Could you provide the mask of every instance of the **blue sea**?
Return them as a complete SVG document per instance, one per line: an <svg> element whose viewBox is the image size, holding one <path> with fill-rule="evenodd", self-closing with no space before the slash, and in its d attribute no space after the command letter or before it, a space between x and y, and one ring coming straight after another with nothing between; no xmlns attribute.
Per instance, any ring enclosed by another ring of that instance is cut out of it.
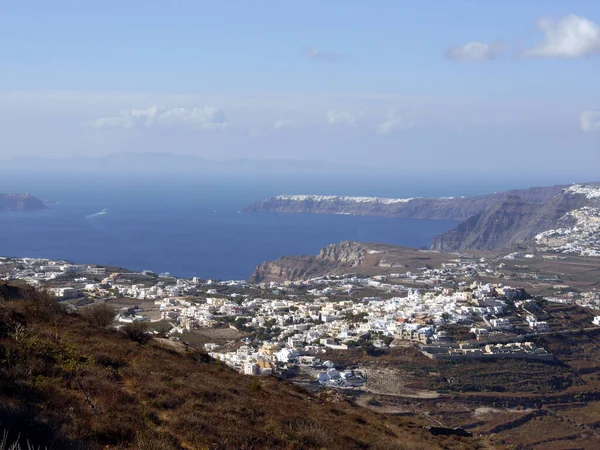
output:
<svg viewBox="0 0 600 450"><path fill-rule="evenodd" d="M278 194L291 193L385 196L391 197L461 195L479 192L473 186L392 179L372 179L368 177L285 176L269 175L178 176L174 174L128 175L4 174L0 181L0 192L28 192L50 203L46 211L0 211L0 256L39 257L69 260L73 262L117 266L133 270L147 269L179 276L224 279L247 279L259 263L286 255L315 254L324 246L346 240L387 243L415 247L427 247L434 236L453 227L456 222L331 215L245 213L244 208L249 204ZM106 208L107 214L97 214Z"/></svg>

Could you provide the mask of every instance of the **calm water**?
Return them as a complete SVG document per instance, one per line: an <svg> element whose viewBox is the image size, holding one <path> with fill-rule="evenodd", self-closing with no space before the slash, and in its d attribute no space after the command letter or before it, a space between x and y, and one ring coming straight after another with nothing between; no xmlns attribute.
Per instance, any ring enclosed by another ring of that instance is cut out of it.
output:
<svg viewBox="0 0 600 450"><path fill-rule="evenodd" d="M270 179L250 178L203 179L163 177L40 177L32 175L28 177L2 178L0 192L27 190L42 199L55 201L48 210L36 212L0 212L0 255L27 256L70 260L77 263L94 263L119 266L135 270L149 269L160 272L166 271L178 276L229 279L249 278L257 264L286 255L316 254L323 246L345 240L379 242L417 247L426 247L434 236L452 227L455 222L344 216L245 213L242 209L250 203L279 193L312 193L391 196L444 195L444 186L438 186L436 191L390 181L374 185L366 180L290 180L283 177ZM109 212L104 215L96 214L106 208Z"/></svg>

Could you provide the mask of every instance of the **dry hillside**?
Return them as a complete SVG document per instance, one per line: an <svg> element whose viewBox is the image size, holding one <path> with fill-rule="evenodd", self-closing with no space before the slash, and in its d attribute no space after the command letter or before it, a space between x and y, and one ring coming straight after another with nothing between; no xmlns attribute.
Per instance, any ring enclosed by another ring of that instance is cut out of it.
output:
<svg viewBox="0 0 600 450"><path fill-rule="evenodd" d="M136 342L121 332L104 328L79 315L65 313L50 295L23 286L0 284L0 429L5 430L13 441L19 436L36 446L58 449L130 448L135 449L259 449L263 448L292 449L326 448L331 449L466 449L487 448L486 444L476 437L434 436L419 423L398 417L386 417L351 404L336 396L314 396L300 388L275 378L256 378L243 376L214 361L201 352L169 347L158 340Z"/></svg>

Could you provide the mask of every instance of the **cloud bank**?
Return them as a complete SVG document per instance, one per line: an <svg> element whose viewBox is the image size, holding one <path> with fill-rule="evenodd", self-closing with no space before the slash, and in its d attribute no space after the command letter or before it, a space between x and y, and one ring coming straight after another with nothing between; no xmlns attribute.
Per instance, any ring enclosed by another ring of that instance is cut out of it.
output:
<svg viewBox="0 0 600 450"><path fill-rule="evenodd" d="M146 109L135 109L128 111L122 111L119 115L100 118L87 123L87 126L98 129L107 128L126 128L162 126L182 126L194 129L206 130L217 129L225 129L228 125L227 119L223 111L213 106L207 106L200 108L183 108L159 109L156 105Z"/></svg>
<svg viewBox="0 0 600 450"><path fill-rule="evenodd" d="M540 44L530 49L523 52L523 56L535 58L580 58L600 54L600 27L595 23L585 18L571 14L559 20L554 20L547 18L542 18L538 23L538 27L544 34L544 39Z"/></svg>

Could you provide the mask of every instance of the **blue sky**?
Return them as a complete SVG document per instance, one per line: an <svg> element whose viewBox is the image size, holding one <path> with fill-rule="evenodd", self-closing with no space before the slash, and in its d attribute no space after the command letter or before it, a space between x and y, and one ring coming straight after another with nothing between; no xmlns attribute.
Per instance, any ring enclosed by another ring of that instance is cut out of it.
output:
<svg viewBox="0 0 600 450"><path fill-rule="evenodd" d="M53 1L4 1L0 13L0 158L37 154L52 157L150 151L196 155L205 158L303 159L346 162L402 171L452 170L463 173L483 168L500 173L520 167L551 173L591 174L600 161L600 1L501 0L347 1L212 1L190 0L81 2L57 0Z"/></svg>

